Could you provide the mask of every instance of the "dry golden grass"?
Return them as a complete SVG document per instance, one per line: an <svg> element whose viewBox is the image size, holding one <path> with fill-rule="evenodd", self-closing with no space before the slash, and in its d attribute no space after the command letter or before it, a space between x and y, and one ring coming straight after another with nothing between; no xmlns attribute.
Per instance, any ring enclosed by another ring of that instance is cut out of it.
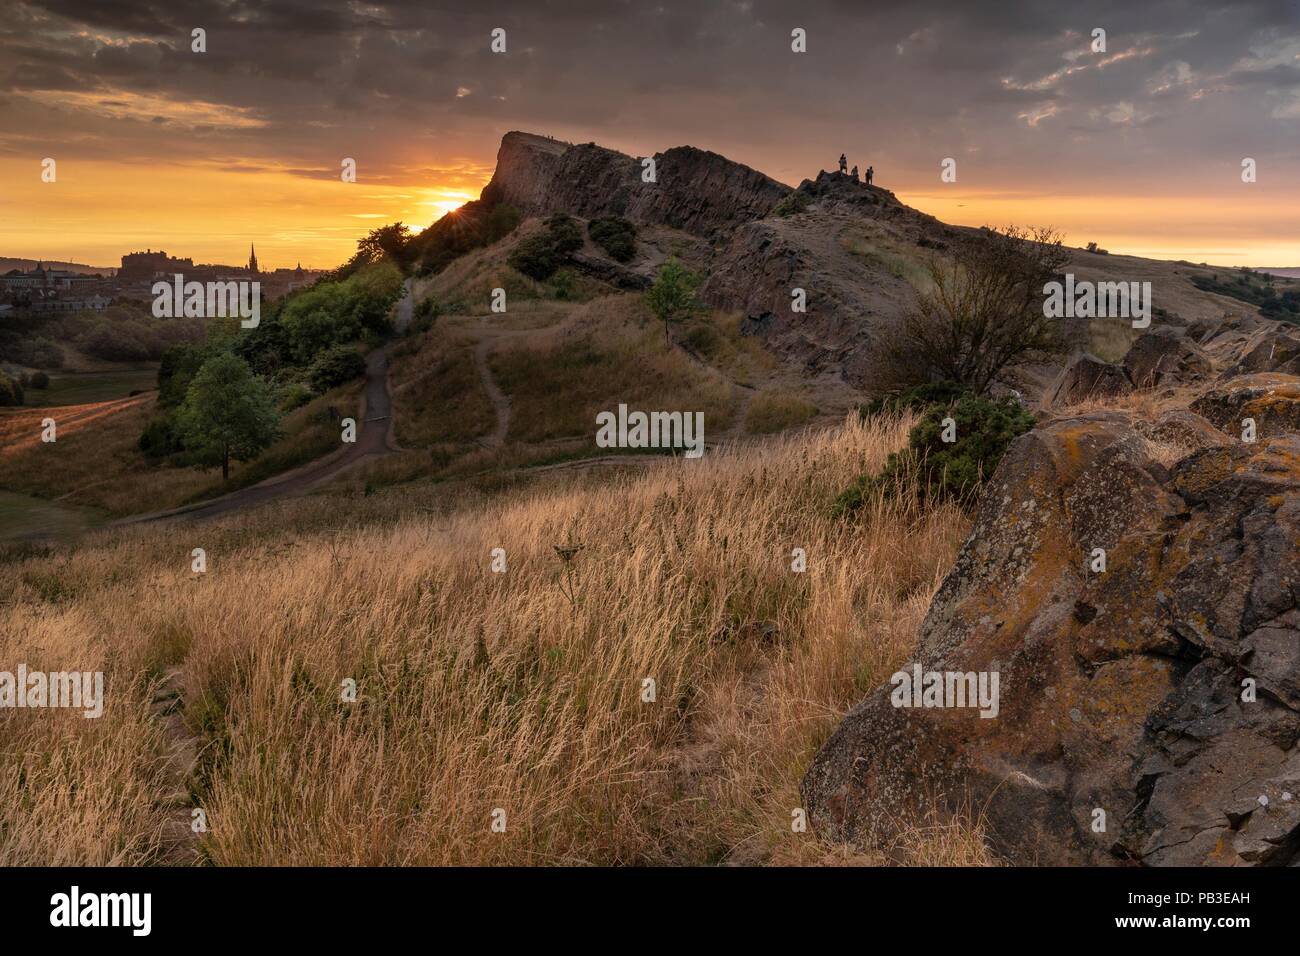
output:
<svg viewBox="0 0 1300 956"><path fill-rule="evenodd" d="M798 395L784 391L762 391L755 396L747 409L744 424L746 432L750 434L768 434L806 423L817 414L816 406Z"/></svg>
<svg viewBox="0 0 1300 956"><path fill-rule="evenodd" d="M438 443L464 443L492 433L495 423L495 412L474 365L473 345L435 325L430 331L407 340L396 354L390 373L390 380L398 445L408 448L425 448Z"/></svg>
<svg viewBox="0 0 1300 956"><path fill-rule="evenodd" d="M563 438L584 438L594 445L597 414L625 403L632 409L703 411L706 441L722 436L731 427L735 404L730 385L721 373L696 361L680 349L666 347L662 326L656 326L640 296L614 295L575 308L560 334L525 344L503 341L487 359L493 376L512 404L509 441L536 443Z"/></svg>
<svg viewBox="0 0 1300 956"><path fill-rule="evenodd" d="M801 774L844 712L907 658L927 603L966 533L967 519L951 505L923 511L914 501L876 502L851 525L829 519L830 502L847 484L905 442L909 422L850 421L842 425L687 460L668 460L611 480L577 475L447 507L428 484L359 499L321 496L203 525L137 529L101 536L75 550L0 564L0 662L103 667L110 689L101 720L55 719L45 712L0 715L0 858L11 863L154 861L165 812L154 801L176 785L159 768L160 731L146 710L150 690L166 667L178 666L187 725L200 740L200 767L186 784L212 827L200 840L204 859L217 864L684 864L833 861L846 852L790 830ZM891 860L982 864L978 826L918 827L909 846L884 848ZM190 549L207 548L208 573L189 573ZM340 701L340 684L351 677L359 687L358 703ZM807 549L807 572L791 571L793 548ZM491 571L492 548L505 549L507 571ZM505 811L505 833L489 828L496 807ZM568 565L555 547L582 544ZM644 700L645 680L655 681L654 701Z"/></svg>

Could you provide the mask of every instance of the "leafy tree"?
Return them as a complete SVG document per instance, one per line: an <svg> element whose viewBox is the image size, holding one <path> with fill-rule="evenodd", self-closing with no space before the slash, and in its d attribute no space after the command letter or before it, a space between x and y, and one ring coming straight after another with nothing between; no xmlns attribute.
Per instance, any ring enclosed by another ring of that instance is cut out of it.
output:
<svg viewBox="0 0 1300 956"><path fill-rule="evenodd" d="M210 350L202 345L183 344L168 348L162 355L157 375L159 391L159 405L164 408L175 408L183 402L191 382L196 374L211 354Z"/></svg>
<svg viewBox="0 0 1300 956"><path fill-rule="evenodd" d="M915 381L946 380L960 384L976 394L984 394L1005 368L1036 352L1052 352L1059 347L1059 324L1043 315L1043 286L1057 275L1069 259L1058 233L1048 228L1026 230L1012 226L1003 231L987 230L982 237L959 246L950 260L932 259L927 266L933 289L919 297L918 307L906 315L891 349L896 365Z"/></svg>
<svg viewBox="0 0 1300 956"><path fill-rule="evenodd" d="M367 267L342 281L319 282L292 299L283 307L279 319L288 338L290 352L295 363L308 364L319 353L334 346L356 341L364 336L379 338L390 330L389 312L403 292L401 271L390 263L379 263Z"/></svg>
<svg viewBox="0 0 1300 956"><path fill-rule="evenodd" d="M244 461L253 458L273 443L278 436L279 415L270 389L264 381L254 375L246 362L232 352L224 351L206 361L193 378L177 416L178 429L185 448L195 453L199 460L221 464L223 481L228 479L230 459Z"/></svg>
<svg viewBox="0 0 1300 956"><path fill-rule="evenodd" d="M647 304L658 319L664 323L666 341L668 348L672 347L670 325L684 321L702 310L703 306L696 297L696 292L702 281L702 277L686 269L676 258L672 258L660 268L655 282L645 294Z"/></svg>
<svg viewBox="0 0 1300 956"><path fill-rule="evenodd" d="M367 262L376 262L386 258L396 264L405 271L410 263L410 246L411 234L408 227L399 221L392 224L374 229L369 234L358 241L358 253L365 257Z"/></svg>

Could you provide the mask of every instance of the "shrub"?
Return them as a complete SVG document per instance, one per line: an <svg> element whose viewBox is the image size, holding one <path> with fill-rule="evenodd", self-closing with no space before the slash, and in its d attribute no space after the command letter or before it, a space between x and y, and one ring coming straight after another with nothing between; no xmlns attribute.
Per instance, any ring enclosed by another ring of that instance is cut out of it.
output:
<svg viewBox="0 0 1300 956"><path fill-rule="evenodd" d="M567 300L574 298L575 293L577 276L573 269L565 267L556 271L551 281L556 299Z"/></svg>
<svg viewBox="0 0 1300 956"><path fill-rule="evenodd" d="M309 386L301 382L294 381L287 383L279 388L277 394L278 405L282 412L289 412L306 404L311 401L315 394Z"/></svg>
<svg viewBox="0 0 1300 956"><path fill-rule="evenodd" d="M288 335L295 361L305 364L324 350L366 337L373 338L390 330L388 314L403 292L402 273L391 262L380 262L366 267L342 281L317 283L289 301L280 313L280 321Z"/></svg>
<svg viewBox="0 0 1300 956"><path fill-rule="evenodd" d="M634 256L636 245L636 230L634 225L621 217L596 218L589 222L587 229L589 237L615 260L621 262L627 262Z"/></svg>
<svg viewBox="0 0 1300 956"><path fill-rule="evenodd" d="M870 401L860 407L860 414L864 417L883 414L896 414L907 411L923 411L936 404L948 406L969 393L962 385L951 381L941 381L912 386L899 393Z"/></svg>
<svg viewBox="0 0 1300 956"><path fill-rule="evenodd" d="M1060 345L1059 321L1047 317L1043 304L1043 285L1057 275L1069 258L1058 233L1048 228L1026 230L1012 226L1003 231L987 230L978 238L960 245L949 260L933 259L927 264L930 290L920 295L915 309L905 314L895 342L889 343L895 369L913 381L948 380L960 383L976 394L983 394L1006 368L1037 352L1055 351Z"/></svg>
<svg viewBox="0 0 1300 956"><path fill-rule="evenodd" d="M583 241L580 229L576 221L570 216L563 214L557 214L546 219L546 226L559 254L565 256L582 247Z"/></svg>
<svg viewBox="0 0 1300 956"><path fill-rule="evenodd" d="M21 384L16 380L0 372L0 406L14 406L23 404L24 394Z"/></svg>
<svg viewBox="0 0 1300 956"><path fill-rule="evenodd" d="M856 511L875 493L891 496L909 493L914 486L919 496L937 499L954 498L964 503L974 499L983 481L992 475L1010 443L1033 427L1034 417L1014 399L994 400L966 394L947 404L933 403L910 432L908 447L901 452L891 453L879 475L861 477L838 497L833 507L833 514L844 515ZM943 441L951 417L956 440L950 442Z"/></svg>
<svg viewBox="0 0 1300 956"><path fill-rule="evenodd" d="M308 376L312 387L316 392L321 393L365 374L366 364L365 359L353 349L346 346L337 346L320 355L313 363L308 371Z"/></svg>
<svg viewBox="0 0 1300 956"><path fill-rule="evenodd" d="M810 204L810 199L805 193L793 190L775 204L771 212L772 216L785 218L803 211Z"/></svg>
<svg viewBox="0 0 1300 956"><path fill-rule="evenodd" d="M182 447L173 417L169 413L153 417L147 424L138 441L138 448L148 457L154 459L162 458L180 452Z"/></svg>
<svg viewBox="0 0 1300 956"><path fill-rule="evenodd" d="M30 382L30 387L39 390L44 390L48 388L50 383L50 379L47 373L43 371L37 371L31 375Z"/></svg>
<svg viewBox="0 0 1300 956"><path fill-rule="evenodd" d="M538 281L546 281L567 261L572 253L582 246L583 242L577 223L568 215L558 214L546 220L544 229L521 241L509 257L509 264L522 274Z"/></svg>

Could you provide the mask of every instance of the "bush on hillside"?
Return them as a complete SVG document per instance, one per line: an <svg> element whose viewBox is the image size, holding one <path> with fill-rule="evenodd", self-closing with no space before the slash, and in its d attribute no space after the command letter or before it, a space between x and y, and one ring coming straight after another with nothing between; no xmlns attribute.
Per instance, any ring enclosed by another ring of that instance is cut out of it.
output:
<svg viewBox="0 0 1300 956"><path fill-rule="evenodd" d="M951 498L967 504L974 499L982 482L992 475L1010 443L1033 427L1034 416L1013 399L996 400L965 394L950 403L932 403L910 433L908 447L900 452L891 453L880 473L874 476L864 475L838 497L833 507L834 515L846 515L855 512L876 494L891 496L910 493L914 487L919 497L937 499ZM943 438L950 428L955 440L947 443Z"/></svg>
<svg viewBox="0 0 1300 956"><path fill-rule="evenodd" d="M308 375L312 388L318 393L322 393L336 386L352 380L365 374L366 366L365 359L354 349L344 346L337 346L321 354L312 364L308 371Z"/></svg>
<svg viewBox="0 0 1300 956"><path fill-rule="evenodd" d="M547 219L542 229L518 244L508 260L510 265L522 274L538 281L546 281L563 265L568 262L571 254L582 246L583 240L577 223L570 216L559 214Z"/></svg>
<svg viewBox="0 0 1300 956"><path fill-rule="evenodd" d="M636 229L632 223L620 217L606 217L590 220L587 229L589 237L615 260L621 262L627 262L634 257L636 245Z"/></svg>
<svg viewBox="0 0 1300 956"><path fill-rule="evenodd" d="M176 454L182 450L182 445L172 414L163 414L154 417L148 422L138 441L138 448L149 458L158 459Z"/></svg>
<svg viewBox="0 0 1300 956"><path fill-rule="evenodd" d="M805 211L810 202L808 195L797 190L793 190L776 203L771 212L772 216L783 218Z"/></svg>
<svg viewBox="0 0 1300 956"><path fill-rule="evenodd" d="M921 384L910 387L900 392L867 402L859 410L862 417L884 414L896 414L907 411L923 411L936 404L947 406L970 393L960 384L950 381L940 381Z"/></svg>
<svg viewBox="0 0 1300 956"><path fill-rule="evenodd" d="M15 406L23 404L24 394L21 383L0 371L0 406Z"/></svg>
<svg viewBox="0 0 1300 956"><path fill-rule="evenodd" d="M326 349L356 341L364 337L374 339L390 330L389 312L403 292L403 278L400 270L390 262L381 262L366 267L343 281L317 283L289 301L280 312L279 319L287 335L292 357L297 364L306 364Z"/></svg>
<svg viewBox="0 0 1300 956"><path fill-rule="evenodd" d="M30 387L37 390L43 390L48 389L50 382L49 375L43 371L37 371L32 374L30 378Z"/></svg>
<svg viewBox="0 0 1300 956"><path fill-rule="evenodd" d="M1049 228L1025 229L1012 226L1002 231L986 229L981 235L954 248L950 257L931 259L926 266L930 290L919 294L916 307L905 314L888 345L893 368L904 381L948 380L960 383L976 394L984 394L1006 369L1037 353L1055 352L1061 345L1060 321L1047 316L1043 303L1043 286L1061 272L1069 257L1059 233Z"/></svg>

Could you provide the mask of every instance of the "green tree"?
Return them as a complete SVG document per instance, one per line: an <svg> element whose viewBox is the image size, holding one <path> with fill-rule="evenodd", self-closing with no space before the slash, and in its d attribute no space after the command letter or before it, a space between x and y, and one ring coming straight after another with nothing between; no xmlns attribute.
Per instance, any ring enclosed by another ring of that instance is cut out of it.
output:
<svg viewBox="0 0 1300 956"><path fill-rule="evenodd" d="M365 237L358 241L358 251L369 263L387 258L404 270L409 266L411 250L409 246L411 234L407 226L399 221L392 224L374 229Z"/></svg>
<svg viewBox="0 0 1300 956"><path fill-rule="evenodd" d="M702 281L702 277L686 269L676 258L672 258L661 267L655 282L645 294L646 302L656 317L664 323L666 341L668 348L672 347L670 325L681 322L700 311L703 307L696 297L696 291Z"/></svg>
<svg viewBox="0 0 1300 956"><path fill-rule="evenodd" d="M196 454L200 460L221 464L223 480L228 480L230 459L243 461L251 459L273 443L279 435L279 415L270 389L264 381L254 375L246 362L231 352L222 352L206 361L193 378L177 416L180 434L186 449Z"/></svg>

